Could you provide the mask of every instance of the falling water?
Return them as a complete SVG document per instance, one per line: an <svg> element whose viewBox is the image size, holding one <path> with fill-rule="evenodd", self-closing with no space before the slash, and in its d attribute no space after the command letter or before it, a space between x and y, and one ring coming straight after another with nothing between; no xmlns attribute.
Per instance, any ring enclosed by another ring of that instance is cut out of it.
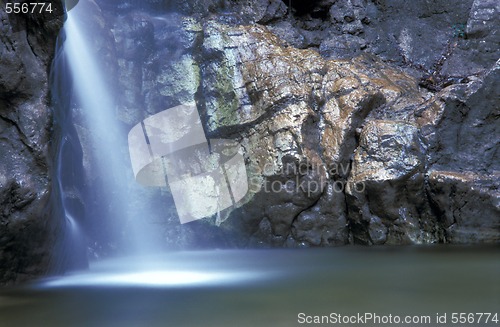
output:
<svg viewBox="0 0 500 327"><path fill-rule="evenodd" d="M59 109L68 112L75 109L80 113L83 127L87 131L81 132L79 136L88 138L82 158L86 165L93 165L91 169L85 169L93 175L85 178L99 181L99 189L89 189L90 193L95 192L98 203L90 204L105 208L101 213L103 221L112 221L111 229L118 234L126 230L128 234L120 237L123 244L116 245L126 254L141 252L151 253L159 250L160 235L157 228L148 223L147 217L150 215L147 203L138 206L138 194L134 193L134 179L126 151L127 147L127 131L116 117L117 106L114 99L119 95L109 85L103 63L93 47L92 38L93 27L88 21L92 14L90 7L82 3L69 12L63 28L64 42L59 50L52 74L67 79L57 92L62 99L72 89L71 101L59 102ZM81 234L78 227L79 221L70 214L68 208L64 208L67 222L73 229L72 234ZM68 165L59 161L59 178L63 183ZM67 72L61 72L61 65L57 61L66 63ZM64 134L61 149L64 148L64 142L70 138ZM72 160L66 156L59 154L60 160ZM59 123L65 124L72 123L62 119ZM85 171L80 167L81 171L75 173L83 175Z"/></svg>

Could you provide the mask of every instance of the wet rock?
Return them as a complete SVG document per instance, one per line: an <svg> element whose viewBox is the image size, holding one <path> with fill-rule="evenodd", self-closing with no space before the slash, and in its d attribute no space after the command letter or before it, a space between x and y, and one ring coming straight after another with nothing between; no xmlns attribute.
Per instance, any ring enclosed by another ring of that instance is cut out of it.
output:
<svg viewBox="0 0 500 327"><path fill-rule="evenodd" d="M498 82L500 75L500 60L487 74L483 80L472 81L467 84L449 86L416 110L417 120L427 147L427 154L429 162L436 170L445 170L479 172L491 173L500 169L500 159L498 138L494 136L500 134L499 126L500 108L498 102L500 95L500 89Z"/></svg>
<svg viewBox="0 0 500 327"><path fill-rule="evenodd" d="M366 244L399 244L444 242L444 231L435 211L435 203L428 200L427 171L435 162L428 132L439 127L436 122L426 123L422 120L437 101L431 94L419 88L415 79L370 55L362 55L350 61L337 59L342 54L332 52L330 56L337 60L325 60L328 42L319 47L324 56L313 50L299 50L280 39L296 22L298 9L294 7L294 17L272 23L267 27L256 25L237 26L223 18L206 20L202 25L194 20L191 26L197 26L197 40L192 47L181 47L178 56L170 56L166 71L175 72L171 66L191 57L191 63L178 71L199 70L199 78L184 74L187 84L170 85L154 82L162 75L152 69L142 85L163 85L163 94L159 91L148 93L146 103L164 104L176 101L189 101L181 95L189 89L200 110L208 137L227 138L241 142L249 177L250 191L242 202L222 212L212 221L223 230L230 243L242 246L323 246L344 244L351 242ZM359 48L363 48L364 32L373 21L380 18L375 7L358 2L337 12L332 9L327 17L340 24L339 13L352 11L353 18L342 16L345 24L360 22L364 30L346 29L328 35L332 41L339 37L358 42ZM298 44L307 44L309 36L296 28L289 41ZM413 8L424 11L423 16L436 14L432 8ZM309 27L317 19L308 11ZM146 105L147 110L155 112L150 105ZM325 2L322 10L332 5Z"/></svg>
<svg viewBox="0 0 500 327"><path fill-rule="evenodd" d="M293 246L311 246L341 244L348 242L346 221L356 222L356 212L370 202L375 213L360 217L359 221L375 221L374 225L362 230L373 236L365 243L418 243L435 241L433 218L425 198L423 158L415 125L397 120L415 121L411 110L427 96L418 91L414 80L370 57L363 57L351 62L324 61L315 51L293 49L284 45L263 27L231 27L209 22L206 29L203 58L210 58L208 62L201 63L208 131L217 135L241 137L245 155L254 174L252 178L255 187L244 204L222 220L221 227L240 234L240 243L251 234L250 244L267 244ZM365 200L358 190L352 190L358 182L367 184L370 193L380 194L380 198ZM363 141L351 173L350 166L351 155L358 146L358 135L361 130ZM345 207L344 189L348 176L351 189L347 202L350 208ZM367 117L391 119L384 123L375 121L364 126ZM371 156L363 161L361 154L363 147ZM395 195L405 189L407 194L399 198ZM372 170L374 176L370 177L363 173ZM394 188L390 190L386 186L394 182ZM312 186L319 187L310 193Z"/></svg>
<svg viewBox="0 0 500 327"><path fill-rule="evenodd" d="M54 55L55 39L63 21L57 19L46 22L40 17L24 17L7 14L3 5L0 11L1 30L0 35L0 168L0 284L8 284L29 280L46 272L49 268L52 252L56 246L55 233L61 232L63 222L53 215L50 201L52 194L51 182L53 171L50 142L52 119L49 96L48 68Z"/></svg>
<svg viewBox="0 0 500 327"><path fill-rule="evenodd" d="M291 21L287 20L277 22L272 25L268 26L271 32L290 45L296 48L306 48L308 43L307 39L303 32L299 30L294 27Z"/></svg>
<svg viewBox="0 0 500 327"><path fill-rule="evenodd" d="M366 19L366 2L362 0L356 0L352 1L335 1L329 10L329 14L331 19L340 26L341 32L353 35L357 35L363 32L364 28L363 24L368 22Z"/></svg>
<svg viewBox="0 0 500 327"><path fill-rule="evenodd" d="M152 21L155 27L154 34L154 53L143 63L141 72L144 76L144 84L141 82L142 78L132 80L136 86L140 86L143 98L139 103L144 106L145 110L148 114L153 114L175 106L193 101L199 86L200 80L198 63L194 57L194 49L201 43L202 25L195 19L175 14L171 14L164 17L155 17ZM131 79L124 80L124 85L130 85Z"/></svg>
<svg viewBox="0 0 500 327"><path fill-rule="evenodd" d="M345 206L345 196L343 192L343 185L339 184L331 183L325 189L324 194L313 207L300 213L297 217L292 226L292 233L286 246L328 246L343 245L348 243L349 231Z"/></svg>
<svg viewBox="0 0 500 327"><path fill-rule="evenodd" d="M209 131L216 131L221 127L227 129L233 126L253 123L269 115L274 108L283 103L290 102L294 103L299 107L304 108L315 85L320 82L321 76L322 62L317 52L311 51L300 52L296 49L281 46L281 42L265 28L258 26L252 26L248 28L232 28L212 21L208 23L205 29L205 37L202 58L209 58L201 64L205 102ZM288 111L280 113L283 118L277 119L273 129L278 130L290 123L284 118L292 113ZM290 108L298 113L299 109ZM270 76L271 69L274 76Z"/></svg>
<svg viewBox="0 0 500 327"><path fill-rule="evenodd" d="M347 186L349 218L351 218L354 241L364 244L370 244L433 243L438 241L435 219L425 196L424 171L424 158L418 137L418 131L416 127L410 124L392 121L375 121L367 122L361 133L359 146L356 150L353 160L352 172L349 178Z"/></svg>
<svg viewBox="0 0 500 327"><path fill-rule="evenodd" d="M357 56L361 54L362 49L366 48L366 41L358 36L352 35L345 35L336 36L330 39L323 41L319 47L319 51L322 56L326 58L333 59L343 59L352 58Z"/></svg>
<svg viewBox="0 0 500 327"><path fill-rule="evenodd" d="M497 31L500 20L500 6L497 1L484 1L476 0L473 4L466 22L456 23L453 26L453 35L458 40L453 51L443 65L443 72L445 75L458 76L467 76L483 72L494 64L498 59L498 44L500 44L500 36Z"/></svg>
<svg viewBox="0 0 500 327"><path fill-rule="evenodd" d="M255 1L252 3L258 3L261 7L266 9L264 10L257 11L260 15L256 17L256 21L260 24L267 24L273 21L278 20L285 17L288 13L288 9L284 2L279 0L270 0L266 1L263 0L259 1Z"/></svg>
<svg viewBox="0 0 500 327"><path fill-rule="evenodd" d="M498 102L500 91L498 84L500 67L498 60L496 65L488 71L483 80L477 80L461 85L450 86L439 93L416 111L416 116L427 151L429 170L429 196L436 209L445 233L446 241L454 243L481 242L498 242L498 225L500 215L498 209L498 194L499 149L500 145L498 141L500 109Z"/></svg>
<svg viewBox="0 0 500 327"><path fill-rule="evenodd" d="M429 89L440 90L443 86L460 83L464 77L483 72L493 65L497 58L495 49L499 42L496 30L498 15L498 4L494 1L467 0L454 2L438 1L423 4L418 2L406 3L399 1L364 1L340 0L338 1L292 2L292 15L265 23L278 35L292 45L299 48L319 48L321 54L327 58L352 58L362 53L370 53L376 55L386 61L404 68L409 73L417 77L432 78Z"/></svg>
<svg viewBox="0 0 500 327"><path fill-rule="evenodd" d="M412 4L404 10L399 2L321 1L302 6L295 2L285 11L282 0L232 4L214 1L184 6L178 13L150 14L146 11L130 11L113 23L121 85L131 96L121 104L122 120L129 126L148 116L180 104L196 103L208 138L232 139L240 143L248 174L250 191L241 202L201 222L180 226L171 221L166 228L187 236L180 243L195 244L196 233L208 229L218 235L209 241L230 246L282 246L291 247L340 245L349 243L374 244L415 244L458 241L441 221L440 207L449 208L450 204L433 198L434 190L430 185L429 170L471 165L475 152L478 167L491 173L496 151L494 141L485 139L487 133L496 133L494 113L486 114L493 106L495 73L462 82L436 85L433 91L445 89L434 96L421 88L408 72L420 75L419 71L439 70L439 74L430 74L434 78L441 78L446 61L457 47L450 41L465 41L463 34L454 35L454 22L468 20L472 1L464 1L455 7L441 2L427 6ZM406 25L402 28L390 19L390 15L399 15ZM472 113L459 103L467 102L482 109ZM463 131L464 144L452 140L457 131ZM475 150L492 155L482 163ZM198 6L202 11L190 17L184 15ZM169 190L162 190L157 199L169 197ZM394 63L406 66L405 72L394 67Z"/></svg>
<svg viewBox="0 0 500 327"><path fill-rule="evenodd" d="M432 171L429 176L430 196L438 212L441 223L445 231L446 242L461 244L480 243L498 243L500 239L499 233L500 229L500 194L498 187L500 180L500 175L496 173L491 175L479 175L473 172L462 173L447 171Z"/></svg>

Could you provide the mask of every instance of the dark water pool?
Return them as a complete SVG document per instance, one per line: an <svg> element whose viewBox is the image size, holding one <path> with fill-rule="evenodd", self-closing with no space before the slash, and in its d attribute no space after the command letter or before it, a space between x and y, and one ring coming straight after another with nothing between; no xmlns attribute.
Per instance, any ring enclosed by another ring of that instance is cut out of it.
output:
<svg viewBox="0 0 500 327"><path fill-rule="evenodd" d="M177 252L149 258L141 257L112 260L94 263L89 271L45 280L19 288L0 291L0 326L241 326L301 326L318 318L327 326L500 326L500 322L485 322L485 315L478 324L478 313L498 313L500 320L500 248L412 247L407 248L348 248L305 250L256 250ZM453 313L473 314L474 323L452 323ZM408 317L419 323L395 323L397 315L402 320ZM353 323L340 323L342 316L354 316ZM447 323L437 324L437 317L445 314Z"/></svg>

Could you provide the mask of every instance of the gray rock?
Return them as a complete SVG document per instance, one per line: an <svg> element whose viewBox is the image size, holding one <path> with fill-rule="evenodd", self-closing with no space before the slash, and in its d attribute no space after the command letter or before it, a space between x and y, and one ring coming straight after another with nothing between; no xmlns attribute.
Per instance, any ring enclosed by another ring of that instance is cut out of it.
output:
<svg viewBox="0 0 500 327"><path fill-rule="evenodd" d="M288 242L288 247L292 244L296 246L331 246L348 244L349 232L345 206L345 196L343 192L343 185L332 183L327 185L323 195L314 206L307 210L301 212L296 218L292 226L292 233L290 239L293 243Z"/></svg>
<svg viewBox="0 0 500 327"><path fill-rule="evenodd" d="M45 23L41 17L24 18L7 14L3 5L0 9L0 18L2 25L0 33L0 201L0 284L8 284L29 280L44 273L48 270L56 243L55 233L64 233L63 222L53 215L52 190L53 167L51 142L52 114L49 104L48 69L54 54L55 39L62 22L59 18Z"/></svg>
<svg viewBox="0 0 500 327"><path fill-rule="evenodd" d="M353 236L355 241L364 244L376 244L433 243L438 241L435 218L425 196L424 171L424 157L419 143L417 127L409 124L395 121L375 121L367 122L361 133L359 146L354 155L352 172L349 178L347 186L349 217L353 224Z"/></svg>
<svg viewBox="0 0 500 327"><path fill-rule="evenodd" d="M305 48L308 46L308 42L305 36L303 31L295 28L290 20L286 20L284 21L280 21L273 24L269 26L270 31L277 36L282 40L286 42L290 45L297 48Z"/></svg>
<svg viewBox="0 0 500 327"><path fill-rule="evenodd" d="M463 77L483 72L494 64L498 57L496 51L500 42L497 31L499 12L497 1L465 0L461 1L405 2L395 0L379 1L364 1L341 0L337 1L319 1L306 4L292 3L294 16L267 22L274 32L295 47L304 48L313 48L320 47L320 53L328 58L352 58L362 52L374 54L386 61L401 66L414 76L427 78L432 75L434 82L428 83L431 89L439 90L446 84L458 83L453 78Z"/></svg>
<svg viewBox="0 0 500 327"><path fill-rule="evenodd" d="M432 171L429 176L430 196L439 214L441 224L445 231L445 242L459 244L482 243L498 243L500 239L500 193L498 189L500 178L498 173L491 175L479 175L473 172L461 173L446 171Z"/></svg>
<svg viewBox="0 0 500 327"><path fill-rule="evenodd" d="M451 86L440 92L427 103L416 111L417 119L427 151L429 170L429 196L437 211L437 215L445 232L446 241L454 243L481 242L498 242L498 228L500 216L498 205L499 201L498 186L500 181L498 175L500 159L499 154L500 143L498 137L499 131L500 107L498 101L500 97L500 89L498 85L500 67L498 60L496 65L488 71L483 80L469 82L468 84Z"/></svg>
<svg viewBox="0 0 500 327"><path fill-rule="evenodd" d="M322 56L329 59L346 59L355 57L361 54L361 52L366 46L366 41L362 38L358 36L346 34L341 35L333 37L329 39L322 42L319 48L319 51Z"/></svg>
<svg viewBox="0 0 500 327"><path fill-rule="evenodd" d="M336 24L340 25L340 31L345 34L358 35L364 32L364 23L367 23L366 17L366 1L362 0L350 0L346 1L337 1L330 7L329 12L330 17Z"/></svg>
<svg viewBox="0 0 500 327"><path fill-rule="evenodd" d="M482 81L472 81L467 84L451 86L443 90L416 111L417 120L427 147L428 163L438 170L469 171L473 172L490 173L500 170L499 140L496 136L500 135L500 106L498 102L500 95L500 88L498 82L500 78L500 60L486 75Z"/></svg>
<svg viewBox="0 0 500 327"><path fill-rule="evenodd" d="M498 59L498 50L500 43L500 35L498 32L498 27L500 23L500 6L497 1L485 1L475 0L472 6L467 22L454 25L454 36L459 39L455 46L454 50L443 64L443 74L454 76L467 76L479 73L492 66Z"/></svg>

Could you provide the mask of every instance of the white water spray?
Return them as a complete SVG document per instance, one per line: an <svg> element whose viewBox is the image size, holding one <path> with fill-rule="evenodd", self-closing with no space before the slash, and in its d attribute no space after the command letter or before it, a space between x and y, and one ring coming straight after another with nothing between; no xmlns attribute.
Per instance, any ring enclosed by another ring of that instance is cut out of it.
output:
<svg viewBox="0 0 500 327"><path fill-rule="evenodd" d="M123 155L127 145L126 133L120 128L120 124L115 115L117 108L114 98L120 94L114 94L106 82L106 76L102 67L102 62L92 47L93 43L89 36L94 27L88 25L88 17L93 14L84 6L78 5L69 12L64 27L66 38L63 51L72 77L73 90L83 117L85 126L88 132L87 151L87 159L96 161L95 168L91 173L97 175L90 178L100 181L103 196L98 199L112 208L107 211L111 216L115 230L120 231L125 228L129 232L126 236L126 244L120 246L130 253L148 253L158 251L159 247L156 240L160 237L158 229L150 225L144 217L150 216L146 205L137 206L139 195L135 194L130 184L135 183L127 156Z"/></svg>

